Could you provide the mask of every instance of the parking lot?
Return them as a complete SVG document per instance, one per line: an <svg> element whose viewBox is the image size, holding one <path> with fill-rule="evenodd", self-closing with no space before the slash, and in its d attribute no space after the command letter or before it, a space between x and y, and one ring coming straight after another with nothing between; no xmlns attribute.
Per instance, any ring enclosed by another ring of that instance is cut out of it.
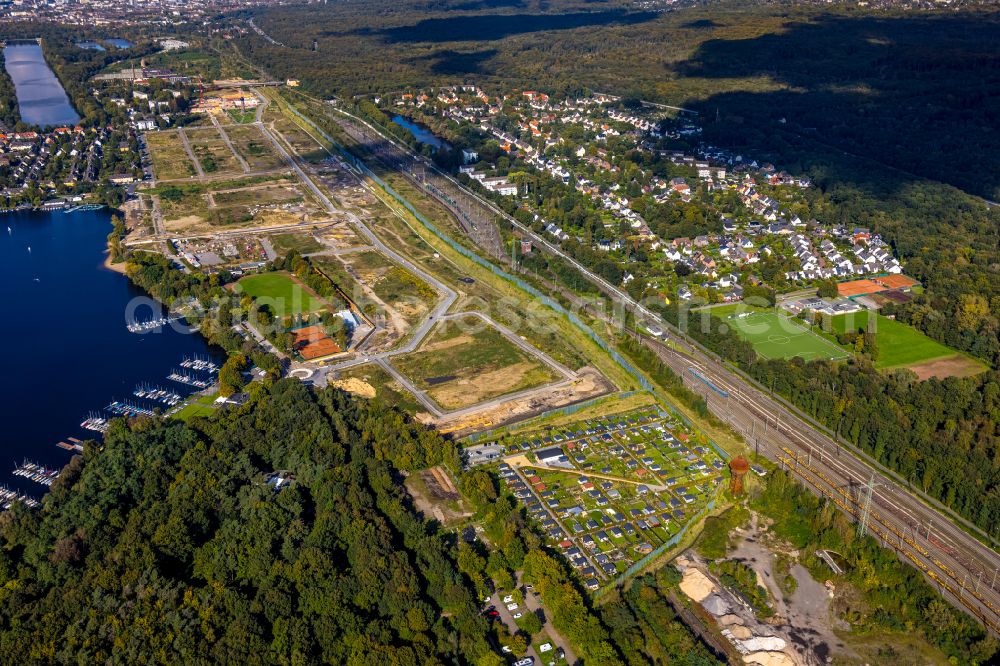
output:
<svg viewBox="0 0 1000 666"><path fill-rule="evenodd" d="M549 623L541 599L530 586L521 586L512 590L499 590L483 601L485 616L492 621L501 621L512 636L519 631L531 636L531 641L522 653L518 653L508 645L501 645L502 652L512 659L515 666L519 664L526 666L564 666L575 661L575 657ZM529 615L536 617L541 622L531 627Z"/></svg>

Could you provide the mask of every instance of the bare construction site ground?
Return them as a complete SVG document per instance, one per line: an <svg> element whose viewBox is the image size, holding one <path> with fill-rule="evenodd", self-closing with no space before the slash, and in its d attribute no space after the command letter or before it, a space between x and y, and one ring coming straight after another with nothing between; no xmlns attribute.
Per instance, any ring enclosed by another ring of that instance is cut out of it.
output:
<svg viewBox="0 0 1000 666"><path fill-rule="evenodd" d="M207 238L218 241L239 234L260 234L262 244L277 256L293 250L307 257L364 310L377 326L357 350L326 366L306 368L319 384L332 383L367 396L386 388L390 394L408 393L420 407L418 419L458 435L513 421L613 391L614 387L565 336L566 330L524 325L532 317L515 307L498 314L488 308L504 296L486 281L467 277L473 268L431 249L416 226L382 192L334 153L318 128L279 110L262 95L254 123L235 125L223 116L194 129L147 133L156 184L144 199L150 204L150 228L130 239L147 247L171 239ZM481 332L435 341L436 332L447 322L475 322ZM354 371L362 366L375 381L373 386Z"/></svg>

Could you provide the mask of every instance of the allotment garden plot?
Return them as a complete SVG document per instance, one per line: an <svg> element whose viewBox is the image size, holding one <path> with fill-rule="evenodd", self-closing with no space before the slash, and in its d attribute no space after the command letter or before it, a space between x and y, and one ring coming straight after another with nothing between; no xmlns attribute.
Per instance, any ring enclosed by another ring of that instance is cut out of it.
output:
<svg viewBox="0 0 1000 666"><path fill-rule="evenodd" d="M445 410L453 410L476 405L485 401L516 392L546 385L561 377L535 350L533 354L478 316L469 316L439 322L416 352L393 357L392 364Z"/></svg>
<svg viewBox="0 0 1000 666"><path fill-rule="evenodd" d="M507 455L498 467L499 475L556 547L561 550L590 590L609 584L650 553L673 544L683 529L711 504L722 481L725 464L721 456L703 437L663 410L647 407L631 412L585 421L552 431L523 434L500 441Z"/></svg>
<svg viewBox="0 0 1000 666"><path fill-rule="evenodd" d="M725 307L712 310L713 315L735 330L739 336L750 343L758 355L767 359L800 357L806 360L827 359L833 360L846 359L850 354L842 348L811 331L791 318L772 311Z"/></svg>

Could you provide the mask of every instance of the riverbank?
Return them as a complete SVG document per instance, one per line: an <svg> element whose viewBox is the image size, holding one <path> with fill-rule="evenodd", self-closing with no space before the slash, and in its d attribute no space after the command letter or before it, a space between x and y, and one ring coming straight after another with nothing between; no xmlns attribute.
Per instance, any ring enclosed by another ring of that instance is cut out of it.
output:
<svg viewBox="0 0 1000 666"><path fill-rule="evenodd" d="M124 276L126 275L126 261L116 262L112 262L110 249L105 251L105 258L102 265L106 269L117 273Z"/></svg>

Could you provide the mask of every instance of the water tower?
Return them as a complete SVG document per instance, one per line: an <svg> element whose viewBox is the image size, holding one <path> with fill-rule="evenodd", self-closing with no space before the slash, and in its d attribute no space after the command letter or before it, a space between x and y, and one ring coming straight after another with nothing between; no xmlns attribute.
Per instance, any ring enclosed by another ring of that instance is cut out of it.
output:
<svg viewBox="0 0 1000 666"><path fill-rule="evenodd" d="M731 474L730 487L731 493L735 496L743 495L744 489L744 478L749 469L749 464L746 458L742 455L736 457L730 461L729 466Z"/></svg>

